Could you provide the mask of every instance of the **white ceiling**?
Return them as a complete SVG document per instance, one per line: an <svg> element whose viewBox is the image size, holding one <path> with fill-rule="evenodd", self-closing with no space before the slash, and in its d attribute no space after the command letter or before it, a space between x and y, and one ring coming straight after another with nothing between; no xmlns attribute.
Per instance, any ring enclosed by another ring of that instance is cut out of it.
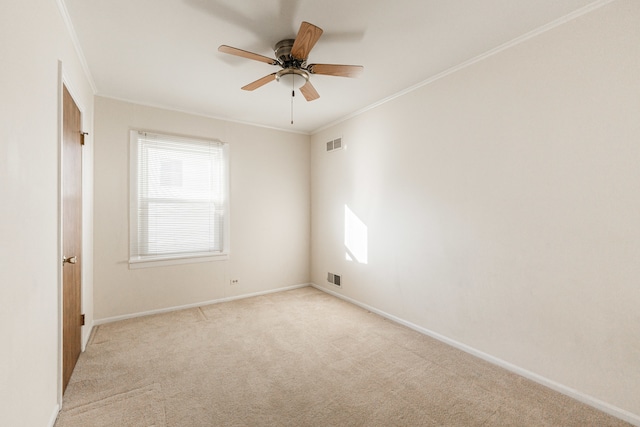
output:
<svg viewBox="0 0 640 427"><path fill-rule="evenodd" d="M587 0L306 0L63 0L91 74L98 95L220 118L299 132L309 133L380 101L594 2ZM283 38L294 38L303 19L322 28L325 32L309 55L309 63L328 63L364 65L364 73L359 79L314 75L311 79L321 98L307 103L299 93L294 99L294 125L290 125L291 91L275 81L252 92L242 91L240 87L279 69L268 64L219 53L217 47L224 44L272 57L274 44Z"/></svg>

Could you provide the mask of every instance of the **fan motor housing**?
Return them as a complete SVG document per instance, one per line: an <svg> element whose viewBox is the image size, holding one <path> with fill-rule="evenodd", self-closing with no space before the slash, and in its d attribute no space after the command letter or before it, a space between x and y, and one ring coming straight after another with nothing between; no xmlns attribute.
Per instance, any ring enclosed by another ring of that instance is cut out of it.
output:
<svg viewBox="0 0 640 427"><path fill-rule="evenodd" d="M295 41L294 39L284 39L277 43L274 48L274 52L276 57L279 61L283 68L300 68L305 67L306 59L302 59L304 60L294 58L291 54L291 51Z"/></svg>
<svg viewBox="0 0 640 427"><path fill-rule="evenodd" d="M295 41L294 39L285 39L277 43L274 48L274 52L277 59L278 59L283 63L289 61L293 58L290 56L291 50Z"/></svg>

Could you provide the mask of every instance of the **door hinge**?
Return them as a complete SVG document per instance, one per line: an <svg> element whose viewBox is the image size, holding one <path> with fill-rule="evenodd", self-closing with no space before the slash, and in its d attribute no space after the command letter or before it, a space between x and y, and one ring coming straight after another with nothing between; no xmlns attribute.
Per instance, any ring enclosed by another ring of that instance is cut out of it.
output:
<svg viewBox="0 0 640 427"><path fill-rule="evenodd" d="M85 314L81 314L80 319L81 326L84 326L85 324Z"/></svg>
<svg viewBox="0 0 640 427"><path fill-rule="evenodd" d="M88 134L89 133L80 131L81 137L81 145L85 146L85 138Z"/></svg>

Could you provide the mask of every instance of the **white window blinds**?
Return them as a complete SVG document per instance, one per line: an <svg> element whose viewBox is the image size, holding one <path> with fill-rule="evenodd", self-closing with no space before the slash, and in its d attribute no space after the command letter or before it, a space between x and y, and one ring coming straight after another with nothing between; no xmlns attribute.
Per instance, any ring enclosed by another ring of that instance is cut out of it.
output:
<svg viewBox="0 0 640 427"><path fill-rule="evenodd" d="M224 254L226 249L227 193L227 168L226 143L133 131L131 135L131 211L130 263L167 259L210 256Z"/></svg>

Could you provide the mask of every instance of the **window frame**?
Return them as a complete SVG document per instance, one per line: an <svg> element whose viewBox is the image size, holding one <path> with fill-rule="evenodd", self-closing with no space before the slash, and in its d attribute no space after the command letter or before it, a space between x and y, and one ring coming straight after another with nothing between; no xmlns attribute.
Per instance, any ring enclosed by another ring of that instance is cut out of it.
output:
<svg viewBox="0 0 640 427"><path fill-rule="evenodd" d="M229 259L230 243L230 235L229 214L230 210L229 177L229 144L218 139L211 139L135 129L130 129L130 149L129 164L130 168L129 179L129 252L128 263L130 269L144 268L171 265L217 261ZM223 195L222 224L222 233L221 237L222 241L221 250L214 252L195 252L176 254L141 256L132 253L133 246L140 247L138 239L139 232L138 215L138 193L140 180L138 166L139 135L157 135L164 138L170 138L174 137L181 140L188 140L198 143L213 143L220 144L222 152L222 177L223 181L222 188Z"/></svg>

